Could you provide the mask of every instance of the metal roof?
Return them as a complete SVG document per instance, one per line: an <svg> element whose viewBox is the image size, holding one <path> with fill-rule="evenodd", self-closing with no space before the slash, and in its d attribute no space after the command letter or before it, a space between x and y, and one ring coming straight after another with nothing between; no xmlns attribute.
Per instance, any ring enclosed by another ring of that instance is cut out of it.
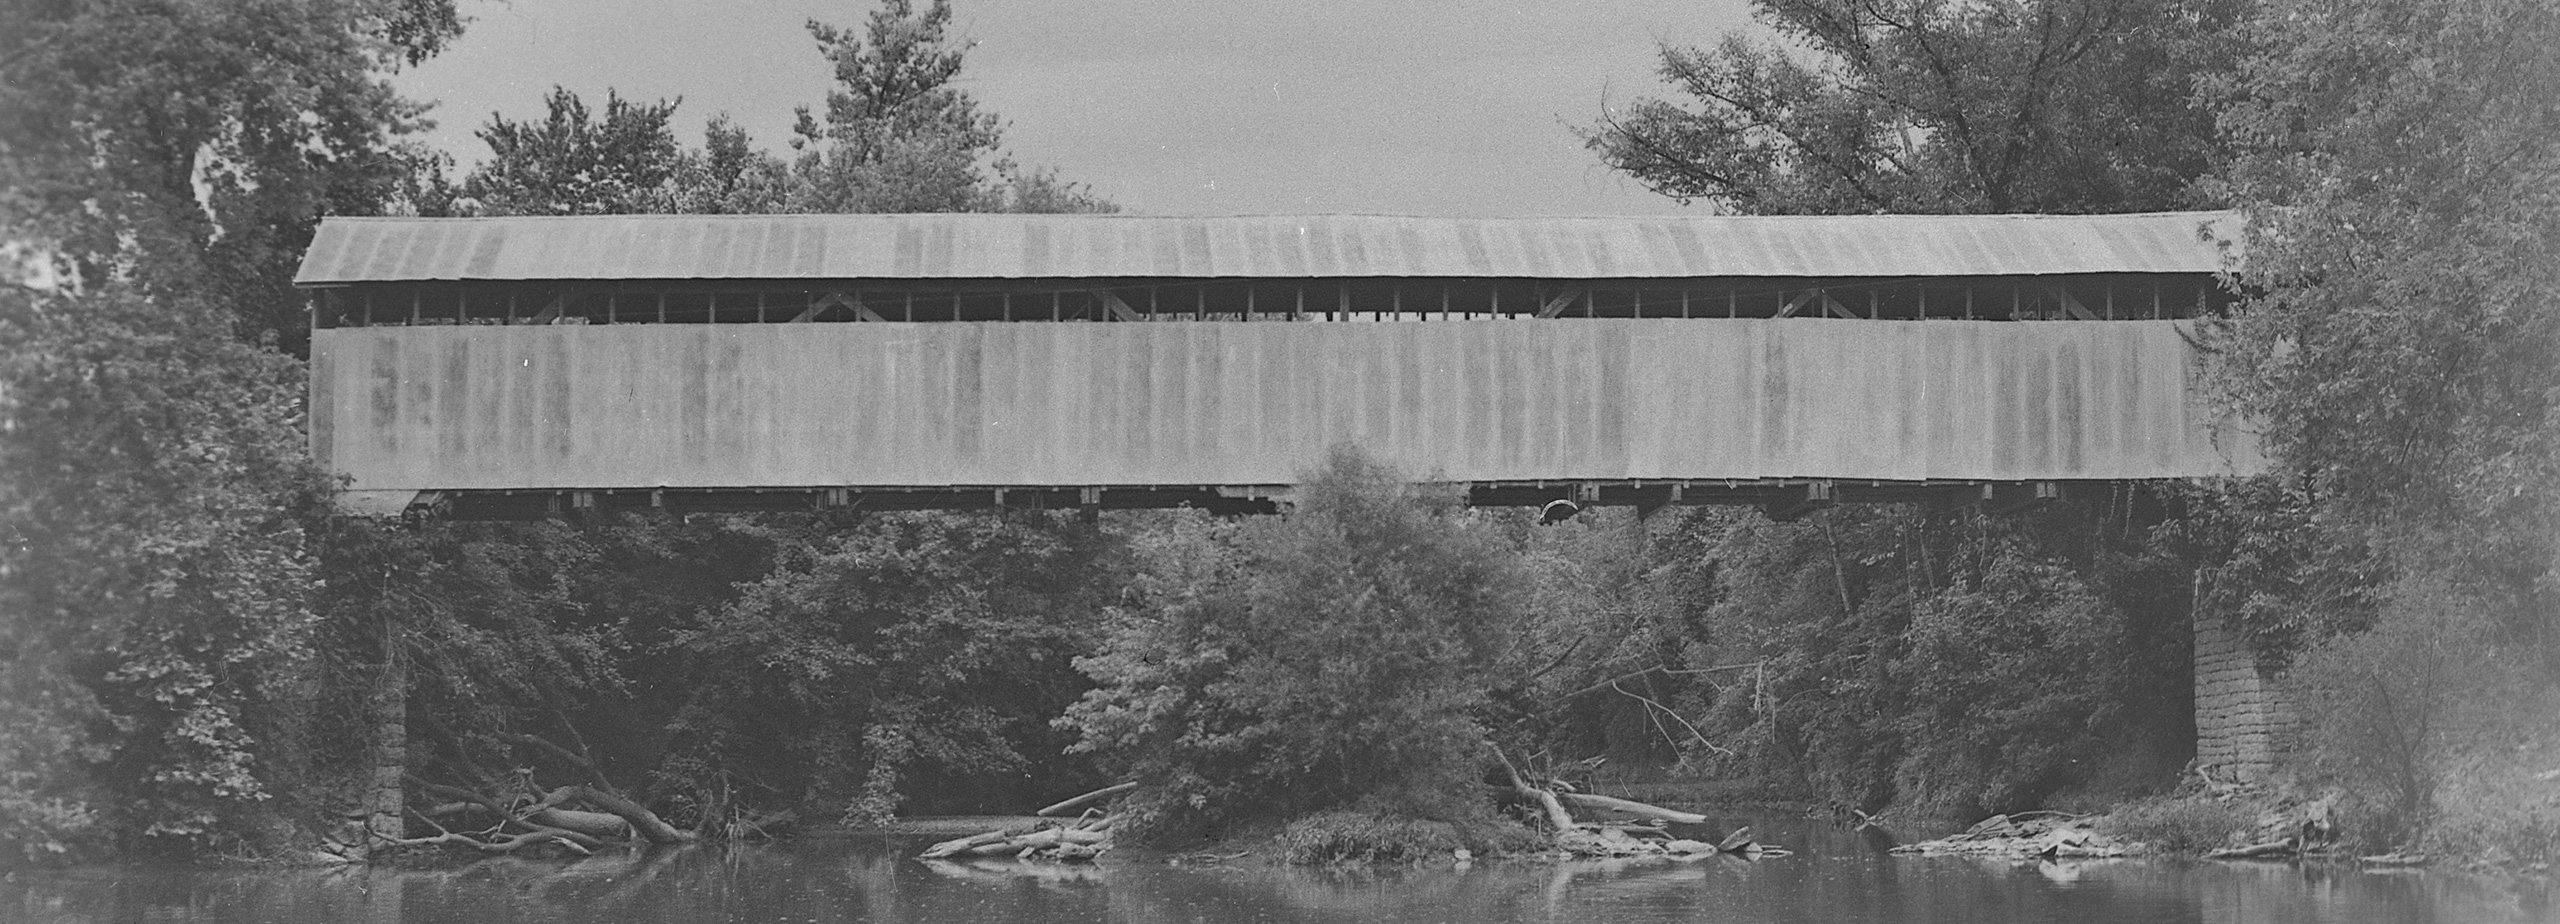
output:
<svg viewBox="0 0 2560 924"><path fill-rule="evenodd" d="M812 279L1491 277L1570 279L1714 277L1878 277L2217 272L2224 254L2203 232L2211 226L2230 239L2238 216L2227 211L2106 215L1901 215L1523 218L1483 219L1348 215L1198 217L990 214L673 215L469 218L330 218L323 221L295 279L298 284L447 280Z"/></svg>

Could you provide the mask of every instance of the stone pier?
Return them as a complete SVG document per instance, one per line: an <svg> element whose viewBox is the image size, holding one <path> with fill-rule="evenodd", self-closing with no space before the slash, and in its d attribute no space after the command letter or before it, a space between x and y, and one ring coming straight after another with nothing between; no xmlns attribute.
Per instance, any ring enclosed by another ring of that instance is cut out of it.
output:
<svg viewBox="0 0 2560 924"><path fill-rule="evenodd" d="M2277 681L2260 667L2254 650L2243 636L2227 627L2219 615L2200 612L2194 617L2194 702L2198 762L2213 769L2217 776L2251 783L2265 778L2271 771L2280 742L2294 716Z"/></svg>

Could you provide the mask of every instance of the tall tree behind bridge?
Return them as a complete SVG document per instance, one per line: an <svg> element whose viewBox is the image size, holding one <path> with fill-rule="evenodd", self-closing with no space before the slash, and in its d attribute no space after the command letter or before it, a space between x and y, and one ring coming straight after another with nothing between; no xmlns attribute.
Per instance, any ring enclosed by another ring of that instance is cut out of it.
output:
<svg viewBox="0 0 2560 924"><path fill-rule="evenodd" d="M1754 0L1759 19L1787 41L1780 45L1731 34L1713 48L1664 47L1660 72L1686 99L1644 98L1583 131L1585 142L1612 167L1675 199L1706 199L1747 214L1909 212L2105 212L2189 208L2200 201L2190 184L2218 159L2211 111L2192 100L2195 77L2221 66L2223 34L2243 6L2238 0L2038 0L1989 4L1926 0Z"/></svg>
<svg viewBox="0 0 2560 924"><path fill-rule="evenodd" d="M2227 396L2266 426L2269 445L2323 518L2376 552L2390 574L2370 632L2338 636L2305 656L2312 769L2335 772L2380 810L2383 834L2475 854L2493 847L2523 860L2560 858L2560 798L2531 778L2560 761L2560 185L2560 9L2543 0L2265 0L2248 25L2246 65L2212 89L2242 155L2216 179L2251 218L2240 279L2255 292L2213 339ZM2363 627L2331 619L2313 627L2328 633Z"/></svg>
<svg viewBox="0 0 2560 924"><path fill-rule="evenodd" d="M799 106L791 159L762 150L723 113L710 120L701 149L685 148L670 129L678 101L631 102L610 91L600 114L569 90L553 88L542 120L515 121L497 114L477 133L492 153L455 188L432 182L425 211L432 214L835 213L995 211L1046 212L1116 211L1118 207L1052 171L1023 167L1002 146L1002 121L955 84L967 49L947 37L951 6L942 0L919 12L906 0L887 0L860 32L812 20L807 26L836 78L820 114Z"/></svg>

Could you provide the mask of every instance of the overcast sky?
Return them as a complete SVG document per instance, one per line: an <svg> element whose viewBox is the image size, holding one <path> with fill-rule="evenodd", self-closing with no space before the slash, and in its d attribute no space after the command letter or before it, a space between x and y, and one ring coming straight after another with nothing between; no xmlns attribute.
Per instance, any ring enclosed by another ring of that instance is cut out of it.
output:
<svg viewBox="0 0 2560 924"><path fill-rule="evenodd" d="M1654 75L1657 44L1705 45L1749 21L1743 0L1587 0L1571 4L1486 0L1147 0L955 0L955 34L973 42L963 85L1009 123L1006 144L1024 163L1052 166L1139 214L1374 213L1459 216L1657 214L1682 208L1601 167L1571 130L1594 122L1604 106L1667 92ZM435 142L469 165L486 151L470 133L492 113L538 118L547 89L562 84L599 105L607 86L642 100L681 96L679 137L698 145L703 121L725 110L769 149L783 150L794 105L820 102L830 75L802 24L812 17L857 28L874 5L865 0L462 0L470 29L446 54L394 79L410 96L437 101Z"/></svg>

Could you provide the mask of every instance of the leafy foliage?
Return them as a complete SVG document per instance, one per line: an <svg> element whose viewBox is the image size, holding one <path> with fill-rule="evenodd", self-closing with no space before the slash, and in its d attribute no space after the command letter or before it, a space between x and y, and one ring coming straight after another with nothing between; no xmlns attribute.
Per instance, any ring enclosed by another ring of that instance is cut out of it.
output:
<svg viewBox="0 0 2560 924"><path fill-rule="evenodd" d="M2224 108L2222 126L2243 153L2217 181L2251 216L2238 279L2255 293L2214 338L2224 394L2266 426L2269 444L2329 517L2362 533L2401 574L2447 578L2488 605L2508 638L2533 644L2560 665L2560 355L2560 200L2550 179L2560 173L2560 66L2547 51L2560 35L2560 12L2524 0L2273 0L2248 22L2246 64L2212 89Z"/></svg>
<svg viewBox="0 0 2560 924"><path fill-rule="evenodd" d="M1538 574L1612 574L1594 588L1541 598L1527 638L1503 674L1523 680L1514 695L1534 706L1522 728L1559 763L1605 764L1621 779L1639 779L1645 766L1752 777L1774 789L1874 809L1892 804L1931 814L2023 809L2070 791L2172 773L2185 758L2189 565L2111 505L2063 506L2013 519L1879 507L1836 509L1791 524L1704 509L1639 525L1600 517L1581 538L1568 523L1529 540Z"/></svg>
<svg viewBox="0 0 2560 924"><path fill-rule="evenodd" d="M1747 213L1980 212L2081 212L2162 209L2196 204L2190 184L2220 157L2210 109L2193 101L2190 83L2226 57L2221 36L2244 5L2234 0L2041 0L2004 4L1948 3L1943 0L1754 0L1759 16L1798 48L1772 47L1733 35L1711 50L1665 47L1661 75L1689 98L1685 104L1646 98L1584 133L1586 143L1611 166L1676 199L1709 198Z"/></svg>
<svg viewBox="0 0 2560 924"><path fill-rule="evenodd" d="M1117 608L1102 652L1077 663L1102 686L1071 706L1062 722L1082 736L1077 749L1097 753L1144 784L1127 812L1141 836L1176 837L1208 826L1345 808L1446 820L1467 816L1485 751L1484 733L1471 712L1495 681L1491 673L1520 616L1521 581L1509 554L1491 534L1464 518L1455 497L1419 488L1352 449L1337 449L1324 467L1301 481L1294 508L1278 519L1230 527L1191 522L1140 548L1144 574L1136 603Z"/></svg>
<svg viewBox="0 0 2560 924"><path fill-rule="evenodd" d="M1117 208L1049 172L1024 170L1001 150L1001 119L981 109L973 96L955 85L967 49L946 35L953 11L949 0L934 0L920 12L910 0L883 0L860 33L813 20L807 27L833 68L837 86L828 93L822 115L800 107L792 146L803 151L794 168L800 182L791 200L791 210L815 212L1108 212Z"/></svg>
<svg viewBox="0 0 2560 924"><path fill-rule="evenodd" d="M668 211L667 195L682 155L668 124L675 102L635 103L609 91L601 122L575 94L556 86L546 99L547 115L541 123L515 122L496 115L476 134L490 148L491 157L464 180L459 193L477 203L474 211L487 214L623 214Z"/></svg>
<svg viewBox="0 0 2560 924"><path fill-rule="evenodd" d="M8 792L0 833L27 854L64 852L83 835L128 833L199 848L240 836L243 813L270 794L259 763L257 714L290 697L293 678L311 656L308 596L317 574L304 535L331 489L299 445L298 371L290 360L226 337L218 310L199 304L164 304L119 287L80 297L0 290L0 518L0 710L0 785Z"/></svg>
<svg viewBox="0 0 2560 924"><path fill-rule="evenodd" d="M420 127L423 106L398 98L379 72L430 54L459 31L451 0L243 0L219 3L96 0L91 2L13 3L0 14L0 186L0 222L42 275L93 288L124 280L154 299L202 299L230 315L237 336L302 353L308 323L288 281L321 213L367 214L389 195L424 153L397 138Z"/></svg>
<svg viewBox="0 0 2560 924"><path fill-rule="evenodd" d="M949 799L988 785L1020 800L1032 795L1009 783L1035 767L1054 777L1063 742L1052 737L1046 722L1083 688L1069 660L1086 649L1100 618L1100 557L1110 546L1096 527L1068 516L1034 513L986 515L916 513L878 516L780 545L772 572L744 586L737 598L675 631L670 642L687 662L693 692L675 719L675 773L730 773L766 793L836 802L857 821L885 821L910 796Z"/></svg>

